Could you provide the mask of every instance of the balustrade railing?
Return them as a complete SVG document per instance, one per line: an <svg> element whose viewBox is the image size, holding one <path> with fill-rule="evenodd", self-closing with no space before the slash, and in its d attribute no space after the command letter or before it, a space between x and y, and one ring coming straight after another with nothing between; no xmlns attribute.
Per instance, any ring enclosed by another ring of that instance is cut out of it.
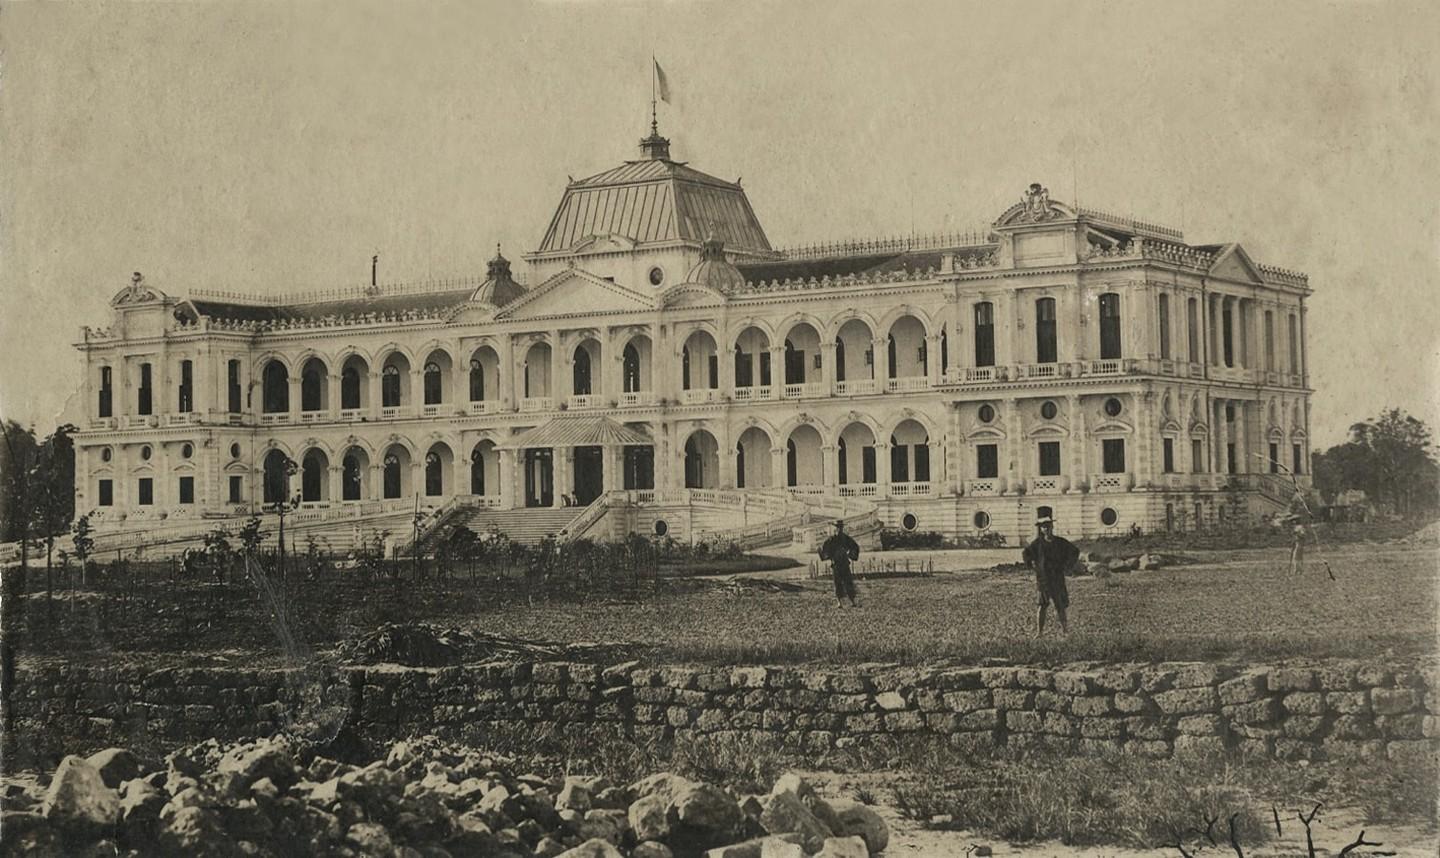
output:
<svg viewBox="0 0 1440 858"><path fill-rule="evenodd" d="M165 421L167 425L176 426L191 425L199 422L198 415L193 412L185 412L166 415Z"/></svg>
<svg viewBox="0 0 1440 858"><path fill-rule="evenodd" d="M474 415L482 415L499 412L500 408L499 400L477 400L469 402L468 406L469 414Z"/></svg>
<svg viewBox="0 0 1440 858"><path fill-rule="evenodd" d="M1038 364L1023 364L1016 367L1016 376L1023 379L1052 379L1060 377L1060 370L1061 364L1055 363L1040 363Z"/></svg>
<svg viewBox="0 0 1440 858"><path fill-rule="evenodd" d="M654 399L654 394L650 391L632 391L620 393L619 401L619 407L634 407L647 406L653 403Z"/></svg>
<svg viewBox="0 0 1440 858"><path fill-rule="evenodd" d="M836 394L842 396L870 395L876 392L876 380L871 379L836 381Z"/></svg>
<svg viewBox="0 0 1440 858"><path fill-rule="evenodd" d="M261 420L262 425L271 425L291 422L289 413L262 413Z"/></svg>
<svg viewBox="0 0 1440 858"><path fill-rule="evenodd" d="M1204 364L1196 362L1192 362L1188 364L1189 376L1193 378L1203 378L1205 374Z"/></svg>
<svg viewBox="0 0 1440 858"><path fill-rule="evenodd" d="M734 390L734 397L735 401L767 401L773 398L774 391L774 387L770 385L760 386L736 387Z"/></svg>
<svg viewBox="0 0 1440 858"><path fill-rule="evenodd" d="M860 484L847 484L837 486L838 494L842 497L865 497L870 498L877 497L879 493L879 488L878 484L870 483L864 483Z"/></svg>
<svg viewBox="0 0 1440 858"><path fill-rule="evenodd" d="M352 408L348 409L341 409L339 413L339 420L343 422L351 422L358 421L362 418L363 410L359 408Z"/></svg>
<svg viewBox="0 0 1440 858"><path fill-rule="evenodd" d="M996 369L992 366L984 367L970 367L964 368L964 377L965 381L970 383L991 382L995 380L996 376Z"/></svg>
<svg viewBox="0 0 1440 858"><path fill-rule="evenodd" d="M568 402L568 407L573 410L585 410L599 407L601 403L601 396L594 394L577 394L569 397Z"/></svg>
<svg viewBox="0 0 1440 858"><path fill-rule="evenodd" d="M538 412L542 412L552 410L554 406L554 400L550 397L523 397L520 402L520 411L529 413Z"/></svg>
<svg viewBox="0 0 1440 858"><path fill-rule="evenodd" d="M690 389L682 391L681 400L684 404L703 404L719 400L720 393L719 389L703 388L698 389Z"/></svg>
<svg viewBox="0 0 1440 858"><path fill-rule="evenodd" d="M886 382L886 390L893 393L898 392L912 392L928 390L930 386L929 378L924 376L888 378Z"/></svg>
<svg viewBox="0 0 1440 858"><path fill-rule="evenodd" d="M421 406L421 415L425 417L432 417L440 415L443 408L443 404L437 403L432 404L425 404Z"/></svg>
<svg viewBox="0 0 1440 858"><path fill-rule="evenodd" d="M326 413L318 411L310 411L300 413L300 422L306 424L311 424L323 422L326 417Z"/></svg>
<svg viewBox="0 0 1440 858"><path fill-rule="evenodd" d="M979 496L994 496L999 494L999 480L996 478L979 478L965 481L965 493L968 495Z"/></svg>
<svg viewBox="0 0 1440 858"><path fill-rule="evenodd" d="M1061 482L1062 478L1053 476L1031 478L1028 482L1029 486L1028 489L1031 494L1051 494L1058 493L1061 489Z"/></svg>
<svg viewBox="0 0 1440 858"><path fill-rule="evenodd" d="M782 397L789 399L815 397L825 395L825 386L823 382L804 382L802 383L791 383L783 386Z"/></svg>
<svg viewBox="0 0 1440 858"><path fill-rule="evenodd" d="M1130 473L1102 473L1090 475L1090 484L1092 491L1101 492L1120 492L1127 491L1130 486Z"/></svg>
<svg viewBox="0 0 1440 858"><path fill-rule="evenodd" d="M1117 375L1122 373L1123 367L1123 362L1119 359L1102 359L1089 361L1086 370L1086 375L1097 376Z"/></svg>
<svg viewBox="0 0 1440 858"><path fill-rule="evenodd" d="M928 481L911 481L907 482L893 482L889 484L889 496L894 497L905 497L930 496L932 492L932 484Z"/></svg>

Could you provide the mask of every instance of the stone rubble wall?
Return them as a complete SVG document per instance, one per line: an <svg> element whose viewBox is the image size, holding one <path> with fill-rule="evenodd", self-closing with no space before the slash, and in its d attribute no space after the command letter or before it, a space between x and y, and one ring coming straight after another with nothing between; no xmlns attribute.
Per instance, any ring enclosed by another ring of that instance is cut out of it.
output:
<svg viewBox="0 0 1440 858"><path fill-rule="evenodd" d="M162 744L216 737L223 740L272 733L288 716L337 723L343 719L365 738L383 742L418 733L478 742L497 727L594 725L643 741L724 732L759 735L810 752L866 743L942 738L961 749L1017 748L1093 753L1116 749L1160 758L1179 752L1245 751L1285 760L1322 758L1333 750L1392 758L1433 753L1440 738L1440 666L1432 662L1326 662L1269 666L1181 663L1033 667L907 668L872 664L829 670L806 667L654 667L638 664L504 663L432 669L380 665L294 671L226 668L157 669L48 666L20 670L14 688L14 711L22 742L63 736L65 753L146 741Z"/></svg>

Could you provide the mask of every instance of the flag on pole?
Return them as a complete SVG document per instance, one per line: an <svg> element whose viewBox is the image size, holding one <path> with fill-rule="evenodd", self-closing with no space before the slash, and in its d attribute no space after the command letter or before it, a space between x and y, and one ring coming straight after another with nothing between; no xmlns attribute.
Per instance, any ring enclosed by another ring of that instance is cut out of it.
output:
<svg viewBox="0 0 1440 858"><path fill-rule="evenodd" d="M659 100L667 104L671 103L668 80L663 70L656 61L652 59L655 73L656 93Z"/></svg>

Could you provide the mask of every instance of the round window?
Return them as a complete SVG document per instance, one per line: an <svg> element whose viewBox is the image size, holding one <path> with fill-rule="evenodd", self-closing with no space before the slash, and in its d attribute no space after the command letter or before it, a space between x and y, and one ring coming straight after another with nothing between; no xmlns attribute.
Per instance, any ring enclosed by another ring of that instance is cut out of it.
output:
<svg viewBox="0 0 1440 858"><path fill-rule="evenodd" d="M101 457L103 462L110 462L113 458L113 453L112 448L106 447L101 449Z"/></svg>
<svg viewBox="0 0 1440 858"><path fill-rule="evenodd" d="M918 518L912 513L905 513L902 517L901 522L902 528L906 531L914 531L918 525Z"/></svg>
<svg viewBox="0 0 1440 858"><path fill-rule="evenodd" d="M141 446L140 453L141 459L148 461L152 455L152 448L148 445Z"/></svg>
<svg viewBox="0 0 1440 858"><path fill-rule="evenodd" d="M995 417L995 410L990 404L983 404L978 410L978 419L983 423L989 423L993 421Z"/></svg>
<svg viewBox="0 0 1440 858"><path fill-rule="evenodd" d="M1118 519L1118 515L1115 509L1106 506L1101 512L1100 517L1102 524L1108 527L1115 525Z"/></svg>
<svg viewBox="0 0 1440 858"><path fill-rule="evenodd" d="M193 456L193 445L190 443L184 443L181 448L181 454L182 458L188 459Z"/></svg>
<svg viewBox="0 0 1440 858"><path fill-rule="evenodd" d="M987 529L990 525L991 519L988 513L984 511L977 511L974 515L973 522L976 529L981 530Z"/></svg>
<svg viewBox="0 0 1440 858"><path fill-rule="evenodd" d="M1058 408L1054 401L1047 400L1041 405L1040 412L1042 417L1047 420L1053 420L1058 413Z"/></svg>
<svg viewBox="0 0 1440 858"><path fill-rule="evenodd" d="M653 286L659 286L664 282L665 274L662 268L657 266L650 269L648 275L648 279Z"/></svg>
<svg viewBox="0 0 1440 858"><path fill-rule="evenodd" d="M657 519L654 523L653 528L655 535L663 537L668 533L668 525L666 521L662 519Z"/></svg>
<svg viewBox="0 0 1440 858"><path fill-rule="evenodd" d="M1118 398L1112 397L1106 400L1104 404L1104 410L1107 415L1111 417L1116 417L1120 415L1123 409L1121 401Z"/></svg>
<svg viewBox="0 0 1440 858"><path fill-rule="evenodd" d="M230 447L230 454L233 459L239 459L241 455L241 447L239 443L233 443Z"/></svg>

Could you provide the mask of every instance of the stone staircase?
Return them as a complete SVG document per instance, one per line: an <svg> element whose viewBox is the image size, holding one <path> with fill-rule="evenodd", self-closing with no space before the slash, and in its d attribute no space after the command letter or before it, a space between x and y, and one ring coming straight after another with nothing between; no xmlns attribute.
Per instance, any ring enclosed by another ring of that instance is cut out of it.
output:
<svg viewBox="0 0 1440 858"><path fill-rule="evenodd" d="M507 510L478 508L467 510L455 516L449 527L465 526L481 537L494 528L515 542L532 545L537 544L547 535L558 536L564 528L585 511L585 507L564 507L560 508L530 508Z"/></svg>

